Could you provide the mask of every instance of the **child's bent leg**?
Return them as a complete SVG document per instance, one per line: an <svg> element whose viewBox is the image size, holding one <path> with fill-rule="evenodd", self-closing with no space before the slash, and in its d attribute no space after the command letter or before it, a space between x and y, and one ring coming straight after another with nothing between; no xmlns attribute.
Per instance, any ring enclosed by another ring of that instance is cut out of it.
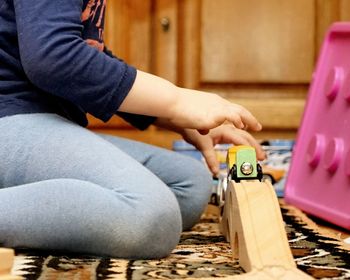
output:
<svg viewBox="0 0 350 280"><path fill-rule="evenodd" d="M60 227L64 233L66 226L71 226L71 239L76 241L68 249L76 252L86 248L85 252L112 255L116 257L157 257L166 255L179 239L182 221L179 206L175 196L161 180L141 164L118 148L89 131L55 115L47 114L34 114L30 115L19 115L0 119L0 129L3 133L0 139L0 157L2 161L0 169L0 193L0 205L5 208L0 211L0 219L6 219L2 214L5 209L9 213L23 213L19 216L13 215L11 220L0 220L0 244L3 238L8 238L7 245L25 245L31 247L46 247L62 244L60 248L66 248L66 239L56 242L48 237L48 243L40 243L41 235L31 236L32 243L21 243L22 235L32 232L25 228L21 228L21 220L28 216L28 225L35 232L36 226L42 235L52 227ZM49 195L55 188L41 186L45 180L44 186L49 186L53 179L77 180L81 183L60 187L65 193L63 201L58 193L55 198ZM73 215L72 220L77 221L87 219L88 222L82 224L85 231L79 230L79 223L64 224L66 215ZM52 218L48 227L43 228L46 224L35 224L36 220L29 215L33 213L35 218L39 217L40 209L40 222L47 220L46 215ZM99 228L108 235L94 239L94 232ZM51 216L45 209L52 206L62 207ZM35 186L41 189L35 194L40 197L30 196ZM26 203L28 212L17 212ZM106 237L106 246L99 247L99 242ZM82 234L90 235L85 239L81 239ZM21 197L22 192L29 195ZM18 223L17 229L11 227ZM44 199L40 205L40 198ZM104 216L109 218L100 220ZM9 196L12 201L7 201ZM47 196L49 202L45 202ZM85 193L84 185L87 189Z"/></svg>
<svg viewBox="0 0 350 280"><path fill-rule="evenodd" d="M141 163L159 177L163 182L169 186L176 196L179 203L182 215L183 225L183 229L190 229L198 220L208 203L212 188L212 181L210 173L208 169L204 164L193 158L171 151L143 143L108 135L99 135L124 151Z"/></svg>
<svg viewBox="0 0 350 280"><path fill-rule="evenodd" d="M157 258L167 256L178 243L180 219L174 215L178 209L172 209L174 204L165 198L166 206L161 211L146 201L141 202L135 197L132 205L127 200L112 190L102 188L94 184L78 180L66 179L55 179L0 190L0 241L4 246L62 250L92 254L128 258Z"/></svg>

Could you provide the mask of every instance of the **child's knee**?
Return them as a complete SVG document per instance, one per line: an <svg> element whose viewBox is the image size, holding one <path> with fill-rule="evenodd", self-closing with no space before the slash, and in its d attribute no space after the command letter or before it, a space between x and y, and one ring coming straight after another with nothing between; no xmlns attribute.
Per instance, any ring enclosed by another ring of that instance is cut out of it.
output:
<svg viewBox="0 0 350 280"><path fill-rule="evenodd" d="M129 258L138 258L145 259L160 258L169 255L174 248L178 244L182 230L182 221L180 211L178 206L168 205L168 207L159 208L152 210L145 208L143 211L137 210L133 214L125 223L111 224L108 226L113 227L109 232L106 245L108 246L107 250L103 253L114 257Z"/></svg>

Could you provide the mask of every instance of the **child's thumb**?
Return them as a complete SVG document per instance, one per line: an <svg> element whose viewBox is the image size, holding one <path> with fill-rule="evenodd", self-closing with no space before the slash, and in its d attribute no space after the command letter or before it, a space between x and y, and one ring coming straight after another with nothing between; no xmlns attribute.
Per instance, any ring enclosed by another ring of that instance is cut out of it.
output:
<svg viewBox="0 0 350 280"><path fill-rule="evenodd" d="M209 149L207 149L204 151L202 151L202 153L208 166L210 170L213 174L213 175L217 175L219 172L219 163L217 158L216 155L214 148L213 147Z"/></svg>

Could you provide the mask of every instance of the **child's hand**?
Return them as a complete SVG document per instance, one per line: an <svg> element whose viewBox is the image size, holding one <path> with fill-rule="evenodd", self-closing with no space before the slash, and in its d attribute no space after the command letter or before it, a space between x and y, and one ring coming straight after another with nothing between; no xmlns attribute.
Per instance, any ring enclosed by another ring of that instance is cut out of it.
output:
<svg viewBox="0 0 350 280"><path fill-rule="evenodd" d="M178 127L197 129L202 134L208 133L210 129L217 127L227 122L233 124L234 127L241 129L249 129L255 131L261 130L261 125L256 119L248 110L241 106L230 102L215 94L180 88L179 89L180 93L179 93L175 103L169 108L170 114L169 121Z"/></svg>
<svg viewBox="0 0 350 280"><path fill-rule="evenodd" d="M265 153L262 148L258 143L249 133L244 130L239 129L235 128L231 125L222 125L218 127L213 129L206 135L201 135L197 130L189 129L184 129L182 133L183 138L188 142L195 146L199 151L201 151L211 172L215 175L219 172L219 165L214 148L215 144L233 144L240 145L238 144L253 146L256 150L257 158L262 161L265 157Z"/></svg>

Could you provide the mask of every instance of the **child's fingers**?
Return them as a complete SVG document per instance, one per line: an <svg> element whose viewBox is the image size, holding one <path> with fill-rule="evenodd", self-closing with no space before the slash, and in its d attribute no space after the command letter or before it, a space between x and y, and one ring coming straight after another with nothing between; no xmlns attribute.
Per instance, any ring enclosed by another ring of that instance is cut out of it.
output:
<svg viewBox="0 0 350 280"><path fill-rule="evenodd" d="M236 145L246 145L251 146L250 142L248 140L244 135L236 133L234 134L232 134L231 138L231 142Z"/></svg>
<svg viewBox="0 0 350 280"><path fill-rule="evenodd" d="M245 124L243 123L241 115L235 111L231 110L233 111L228 112L226 119L233 124L236 128L241 129L243 129L245 126Z"/></svg>
<svg viewBox="0 0 350 280"><path fill-rule="evenodd" d="M224 139L225 144L226 143L232 143L238 145L246 145L254 147L256 150L257 157L260 161L266 158L266 155L264 151L261 146L253 136L245 130L237 129L231 126L226 126L225 131L226 131Z"/></svg>
<svg viewBox="0 0 350 280"><path fill-rule="evenodd" d="M244 109L241 115L242 120L245 124L247 128L252 130L255 131L260 131L262 128L261 124L257 121L257 120L248 110Z"/></svg>
<svg viewBox="0 0 350 280"><path fill-rule="evenodd" d="M230 121L232 121L235 126L240 129L248 128L254 131L260 131L262 128L261 124L257 121L257 120L251 113L251 112L246 109L242 106L235 104L233 105L235 106L231 106L232 109L230 113Z"/></svg>
<svg viewBox="0 0 350 280"><path fill-rule="evenodd" d="M255 148L256 152L256 153L258 160L264 160L266 158L266 154L262 147L261 146L257 141L252 135L245 131L242 131L242 132L245 136L245 137L249 143L249 145Z"/></svg>

